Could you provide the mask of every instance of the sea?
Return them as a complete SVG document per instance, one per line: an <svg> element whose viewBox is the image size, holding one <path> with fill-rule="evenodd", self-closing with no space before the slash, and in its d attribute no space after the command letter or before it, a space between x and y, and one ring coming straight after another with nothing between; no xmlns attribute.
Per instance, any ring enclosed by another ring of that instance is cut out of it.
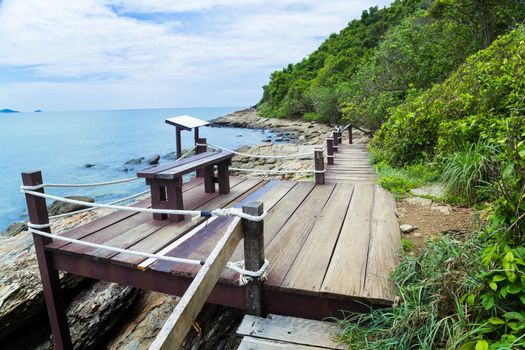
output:
<svg viewBox="0 0 525 350"><path fill-rule="evenodd" d="M122 179L136 176L137 171L149 167L146 160L157 154L161 156L160 163L173 161L169 154L175 151L175 127L165 123L165 118L180 115L188 115L205 120L211 120L243 108L241 107L220 107L216 108L185 108L95 111L25 113L0 114L0 232L13 222L27 220L27 214L24 196L20 191L21 179L20 172L38 170L43 172L44 183L88 183ZM270 131L209 126L200 128L200 137L206 137L209 142L233 149L246 145L258 144L272 135ZM50 188L45 191L59 196L74 195L89 196L102 203L125 197L148 189L143 180L116 185L90 188ZM182 132L182 149L194 147L193 132ZM128 160L145 157L144 163L133 165L126 164Z"/></svg>

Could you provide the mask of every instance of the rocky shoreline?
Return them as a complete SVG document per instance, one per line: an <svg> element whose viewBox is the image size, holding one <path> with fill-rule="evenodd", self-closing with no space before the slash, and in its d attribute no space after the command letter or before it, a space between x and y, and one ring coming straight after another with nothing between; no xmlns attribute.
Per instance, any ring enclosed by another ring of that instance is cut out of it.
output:
<svg viewBox="0 0 525 350"><path fill-rule="evenodd" d="M114 350L147 349L178 301L177 297L137 289L110 283L95 281L69 274L61 274L61 280L68 305L67 312L75 349L93 349L104 348ZM52 345L38 269L31 235L25 226L17 227L11 237L0 235L0 340L4 349L51 349ZM239 152L262 155L278 155L309 152L317 145L321 145L333 126L302 121L261 118L254 109L247 109L213 120L214 127L227 126L231 127L264 129L276 133L275 139L261 145L239 148ZM243 315L241 311L214 305L207 305L199 316L197 324L187 338L183 349L236 349L238 342L234 332ZM313 168L313 159L308 156L291 159L276 159L254 158L236 155L232 163L233 168L282 169L304 170ZM98 209L53 221L52 231L59 233L108 214L110 210ZM287 179L305 179L305 174L285 174L281 175L242 173L245 177L269 177ZM354 131L354 140L360 143L368 142L368 137L358 131ZM34 337L25 336L30 329ZM289 140L290 144L274 143Z"/></svg>

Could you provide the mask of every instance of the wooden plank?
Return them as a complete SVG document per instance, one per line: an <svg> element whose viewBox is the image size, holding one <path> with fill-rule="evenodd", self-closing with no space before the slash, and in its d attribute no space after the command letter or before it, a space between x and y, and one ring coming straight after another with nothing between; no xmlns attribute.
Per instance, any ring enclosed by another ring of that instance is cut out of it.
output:
<svg viewBox="0 0 525 350"><path fill-rule="evenodd" d="M210 156L216 152L206 152L204 153L196 154L196 155L173 162L159 165L141 170L137 174L138 177L150 178L154 178L157 173L168 170L172 168L176 167L196 161Z"/></svg>
<svg viewBox="0 0 525 350"><path fill-rule="evenodd" d="M395 287L390 278L390 274L394 268L399 262L399 253L401 246L399 225L395 213L395 200L392 194L383 189L377 189L375 195L374 207L372 215L371 234L364 292L364 296L371 299L379 299L392 301L395 294Z"/></svg>
<svg viewBox="0 0 525 350"><path fill-rule="evenodd" d="M269 339L282 341L294 344L311 346L328 349L346 349L345 345L336 343L333 338L342 330L335 324L326 322L293 317L289 317L271 314L264 318L250 315L246 315L237 330L237 334L241 336L249 336L262 339Z"/></svg>
<svg viewBox="0 0 525 350"><path fill-rule="evenodd" d="M193 171L210 166L214 165L232 158L234 153L228 152L213 152L214 154L205 158L194 161L174 168L168 169L155 175L155 178L160 179L173 179L180 176Z"/></svg>
<svg viewBox="0 0 525 350"><path fill-rule="evenodd" d="M122 220L124 220L138 213L135 212L121 211L117 211L90 222L59 234L67 237L77 239L81 239L86 236L104 228L112 225ZM183 192L202 184L203 180L202 178L196 178L183 185ZM57 250L70 243L56 240L46 246L46 249L53 250ZM142 207L145 208L150 207L151 201L148 197L148 199L140 201L132 206Z"/></svg>
<svg viewBox="0 0 525 350"><path fill-rule="evenodd" d="M269 243L308 194L313 188L315 184L308 182L294 182L288 181L286 182L280 181L279 185L263 196L261 196L258 200L263 202L268 213L265 219L264 232L265 248ZM239 246L234 253L232 257L232 261L244 260L244 254L242 248Z"/></svg>
<svg viewBox="0 0 525 350"><path fill-rule="evenodd" d="M89 241L125 249L135 244L148 236L169 225L180 228L180 230L173 230L174 240L187 232L188 225L184 225L181 223L175 224L167 220L160 221L154 220L149 217L148 220L139 225L115 235L104 230L99 231L94 234L84 238ZM103 249L98 249L87 247L83 247L79 252L82 254L97 258L108 259L116 255L117 253ZM203 205L210 199L200 192L195 194L187 202L187 209L194 210ZM244 181L244 179L238 178L233 178L232 182L234 186L238 185ZM190 196L190 190L186 193ZM187 218L189 224L191 220Z"/></svg>
<svg viewBox="0 0 525 350"><path fill-rule="evenodd" d="M267 258L270 262L268 276L266 284L279 287L307 237L322 211L328 199L335 187L334 185L322 185L314 188L293 214L275 237L268 245L266 251Z"/></svg>
<svg viewBox="0 0 525 350"><path fill-rule="evenodd" d="M350 184L339 184L335 188L327 203L296 258L281 285L282 288L314 292L319 292L325 275L348 209L352 196L354 185Z"/></svg>
<svg viewBox="0 0 525 350"><path fill-rule="evenodd" d="M255 337L245 336L242 340L237 349L238 350L318 350L324 348L296 344L267 339L253 338Z"/></svg>
<svg viewBox="0 0 525 350"><path fill-rule="evenodd" d="M215 285L226 263L235 249L242 237L243 232L240 218L235 218L224 235L218 243L176 306L175 309L166 322L149 348L151 350L155 350L180 349L186 335Z"/></svg>
<svg viewBox="0 0 525 350"><path fill-rule="evenodd" d="M169 225L159 230L133 245L128 249L153 253L157 252L172 242L178 237L177 232L181 231L181 228L175 225L180 225L185 228L182 231L186 232L205 221L205 218L200 218L193 221L188 220L178 224ZM233 201L251 191L264 181L258 179L248 179L236 186L226 195L214 196L214 198L197 209L198 210L208 210L214 208L222 207L226 206ZM122 264L128 266L136 266L146 259L139 257L120 253L111 258L111 263Z"/></svg>
<svg viewBox="0 0 525 350"><path fill-rule="evenodd" d="M217 218L192 237L165 255L201 260L208 255L215 245L225 227L226 218ZM264 198L272 199L273 188L279 188L281 184L276 181L271 181L250 194L240 198L234 206L239 208L243 205L255 201L260 201L270 208L275 204L270 201L268 201ZM173 273L180 276L191 277L195 275L196 271L193 266L181 264L176 264L163 261L159 261L150 268L154 270ZM227 270L221 280L225 280L230 283L236 279L236 272L232 277L228 277L233 271ZM241 244L236 248L242 250ZM232 256L233 261L237 260Z"/></svg>
<svg viewBox="0 0 525 350"><path fill-rule="evenodd" d="M362 296L365 279L370 236L370 224L375 188L373 185L356 184L354 191L340 235L321 288L322 292L352 296Z"/></svg>
<svg viewBox="0 0 525 350"><path fill-rule="evenodd" d="M133 244L132 239L141 237L139 240L160 229L170 223L175 227L185 228L184 222L174 223L167 220L163 221L159 224L158 220L154 220L151 214L147 213L137 213L137 214L116 223L101 230L97 231L90 235L83 237L82 240L100 244L104 244L112 240L116 239L121 241L124 240L124 244L128 247ZM186 203L186 208L192 210L202 205L211 199L217 197L219 194L204 194L201 187L193 187L185 191ZM59 249L64 252L69 252L86 255L101 251L93 248L71 243ZM127 236L129 230L133 230L133 235ZM173 232L181 235L183 231ZM148 232L141 233L140 230L144 230ZM130 239L129 243L126 241L129 236ZM188 217L186 221L192 221ZM99 257L105 257L104 253ZM239 182L243 180L238 179Z"/></svg>

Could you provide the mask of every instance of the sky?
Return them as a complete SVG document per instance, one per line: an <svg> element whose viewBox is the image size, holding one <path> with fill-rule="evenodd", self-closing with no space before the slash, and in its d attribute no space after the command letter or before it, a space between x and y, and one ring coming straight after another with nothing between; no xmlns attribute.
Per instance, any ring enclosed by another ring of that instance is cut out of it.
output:
<svg viewBox="0 0 525 350"><path fill-rule="evenodd" d="M262 96L262 86L267 83L271 72L293 62L299 61L317 48L322 41L332 33L340 31L353 19L359 18L363 10L376 5L380 7L388 5L392 0L118 0L0 0L0 109L9 108L24 111L39 109L50 111L188 107L241 106L255 105Z"/></svg>

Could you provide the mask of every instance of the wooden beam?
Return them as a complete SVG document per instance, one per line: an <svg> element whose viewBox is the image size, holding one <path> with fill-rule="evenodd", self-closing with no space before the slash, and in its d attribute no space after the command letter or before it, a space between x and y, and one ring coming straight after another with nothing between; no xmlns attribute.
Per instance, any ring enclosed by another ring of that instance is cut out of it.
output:
<svg viewBox="0 0 525 350"><path fill-rule="evenodd" d="M181 346L188 332L219 278L227 262L235 250L243 235L243 232L240 218L236 217L229 226L224 235L219 241L179 302L159 333L154 341L149 348L151 350L165 350L180 349Z"/></svg>

